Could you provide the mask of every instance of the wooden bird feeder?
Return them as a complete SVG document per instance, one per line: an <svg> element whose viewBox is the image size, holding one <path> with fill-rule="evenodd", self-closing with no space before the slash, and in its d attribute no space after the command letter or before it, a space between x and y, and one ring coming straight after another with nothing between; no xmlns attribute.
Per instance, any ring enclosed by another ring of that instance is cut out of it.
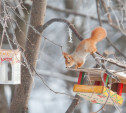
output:
<svg viewBox="0 0 126 113"><path fill-rule="evenodd" d="M108 88L109 76L105 73L104 72L103 78L104 82L102 82L101 75L102 73L103 75L103 71L100 69L93 68L91 69L68 69L71 70L76 71L80 71L80 73L78 79L78 84L75 84L73 90L75 92L80 96L84 98L92 103L101 104L105 104L105 103L109 105L114 105L114 103L119 104L117 105L122 105L123 101L123 99L121 95L123 93L125 93L126 75L126 74L121 75L123 74L116 73L116 77L117 75L118 77L121 81L121 83L119 83L113 84L111 90ZM85 83L88 79L89 82L90 80L90 85L89 83L85 85ZM114 71L109 70L112 72ZM114 80L115 79L111 80L114 81ZM86 79L87 76L87 80Z"/></svg>
<svg viewBox="0 0 126 113"><path fill-rule="evenodd" d="M21 67L20 63L21 59L21 54L19 50L18 49L16 50L10 50L0 49L0 74L1 72L0 77L0 84L20 84L21 80Z"/></svg>

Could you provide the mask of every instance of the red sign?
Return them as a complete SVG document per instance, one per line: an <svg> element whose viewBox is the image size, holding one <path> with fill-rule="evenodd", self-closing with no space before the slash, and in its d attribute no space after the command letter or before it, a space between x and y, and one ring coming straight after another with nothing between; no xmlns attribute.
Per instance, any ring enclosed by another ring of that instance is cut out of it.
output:
<svg viewBox="0 0 126 113"><path fill-rule="evenodd" d="M12 58L1 58L1 63L4 61L10 61L8 62L12 61Z"/></svg>

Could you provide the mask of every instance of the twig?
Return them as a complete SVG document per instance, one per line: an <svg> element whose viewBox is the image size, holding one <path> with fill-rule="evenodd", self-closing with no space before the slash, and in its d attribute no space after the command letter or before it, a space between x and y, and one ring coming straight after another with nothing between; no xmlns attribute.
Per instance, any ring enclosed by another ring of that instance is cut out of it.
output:
<svg viewBox="0 0 126 113"><path fill-rule="evenodd" d="M78 78L79 77L74 77L65 75L60 73L55 72L51 72L43 70L36 70L38 74L39 72L39 75L41 75L45 77L48 77L46 76L51 77L63 80L68 81L73 83L77 83L76 82Z"/></svg>
<svg viewBox="0 0 126 113"><path fill-rule="evenodd" d="M49 87L45 81L44 81L43 77L39 74L37 72L34 67L30 64L29 64L35 73L40 79L47 88L51 91L56 94L62 94L68 96L73 99L78 100L78 98L76 98L69 94L55 91Z"/></svg>
<svg viewBox="0 0 126 113"><path fill-rule="evenodd" d="M120 67L126 69L126 64L124 64L120 62L117 60L116 60L109 58L102 57L102 58L97 57L97 59L100 59L108 62Z"/></svg>
<svg viewBox="0 0 126 113"><path fill-rule="evenodd" d="M107 90L108 95L105 102L101 108L97 111L94 113L97 113L101 111L105 106L106 105L108 100L110 96L110 89L108 93L107 89L106 87L106 92Z"/></svg>
<svg viewBox="0 0 126 113"><path fill-rule="evenodd" d="M119 82L120 82L120 81L117 76L116 76L105 67L106 66L99 62L99 61L93 53L92 55L93 57L99 66L103 69L104 69L107 74L111 77L115 79Z"/></svg>
<svg viewBox="0 0 126 113"><path fill-rule="evenodd" d="M126 59L126 56L116 47L108 37L106 37L107 40L115 50L119 53Z"/></svg>

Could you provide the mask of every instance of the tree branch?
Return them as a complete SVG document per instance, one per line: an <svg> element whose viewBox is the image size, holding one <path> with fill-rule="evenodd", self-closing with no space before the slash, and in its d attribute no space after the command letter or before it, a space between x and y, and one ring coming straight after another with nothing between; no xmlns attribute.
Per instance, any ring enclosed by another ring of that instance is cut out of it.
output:
<svg viewBox="0 0 126 113"><path fill-rule="evenodd" d="M109 74L109 77L114 78L115 78L119 83L120 81L117 76L116 76L106 68L106 66L99 62L99 61L93 53L92 55L93 57L99 66L103 69L104 69L108 76Z"/></svg>
<svg viewBox="0 0 126 113"><path fill-rule="evenodd" d="M82 37L75 28L70 22L65 19L59 18L55 18L53 19L52 19L47 22L42 26L43 25L38 26L38 28L39 32L43 32L47 27L55 22L66 23L64 24L68 25L69 29L70 28L80 41L84 39Z"/></svg>
<svg viewBox="0 0 126 113"><path fill-rule="evenodd" d="M115 50L119 53L121 54L119 55L122 55L126 60L126 56L116 47L108 37L106 37L107 40Z"/></svg>
<svg viewBox="0 0 126 113"><path fill-rule="evenodd" d="M80 98L80 96L76 94L75 96L75 100L74 98L71 104L65 113L72 113L77 105L78 105Z"/></svg>
<svg viewBox="0 0 126 113"><path fill-rule="evenodd" d="M96 0L96 5L98 18L99 25L102 26L102 22L100 18L99 7L99 0Z"/></svg>
<svg viewBox="0 0 126 113"><path fill-rule="evenodd" d="M48 10L49 9L53 9L52 10L64 13L69 14L75 15L76 16L85 17L86 18L87 17L93 20L97 20L95 21L99 20L95 17L83 14L83 13L76 12L68 9L62 9L54 7L50 5L47 5ZM102 22L108 23L108 21L104 19L102 19Z"/></svg>

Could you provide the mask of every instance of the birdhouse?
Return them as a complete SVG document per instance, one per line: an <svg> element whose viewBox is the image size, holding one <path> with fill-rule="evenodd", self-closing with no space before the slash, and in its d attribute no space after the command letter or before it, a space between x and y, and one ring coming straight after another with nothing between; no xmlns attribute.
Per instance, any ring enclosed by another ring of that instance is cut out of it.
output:
<svg viewBox="0 0 126 113"><path fill-rule="evenodd" d="M83 83L88 80L85 80L85 74L89 71L87 68L86 72L84 69L82 73L81 71L78 78L78 84L75 84L73 90L76 93L80 96L89 101L92 103L101 104L105 104L105 103L109 105L114 105L115 103L119 105L122 105L123 101L123 99L121 95L123 91L123 83L118 83L117 87L113 86L115 87L111 89L108 88L108 82L109 76L105 73L103 78L104 82L100 82L103 80L101 79L100 81L97 75L95 80L93 77L88 75L90 79L92 85L88 84L85 84ZM98 73L102 71L98 70L97 69L96 73ZM112 91L112 89L116 89L116 91ZM94 70L93 75L96 72ZM91 75L92 75L92 73L90 73ZM80 70L82 70L81 68Z"/></svg>
<svg viewBox="0 0 126 113"><path fill-rule="evenodd" d="M1 72L0 77L0 84L20 84L21 80L21 65L20 63L21 59L21 55L19 50L18 49L16 50L10 50L0 49L0 74Z"/></svg>

